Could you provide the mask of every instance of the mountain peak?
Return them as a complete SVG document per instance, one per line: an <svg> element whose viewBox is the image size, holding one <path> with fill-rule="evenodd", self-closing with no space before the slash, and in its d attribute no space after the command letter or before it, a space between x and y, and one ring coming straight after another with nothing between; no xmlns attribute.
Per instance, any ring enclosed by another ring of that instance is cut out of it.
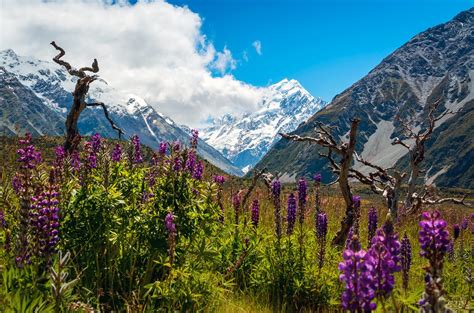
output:
<svg viewBox="0 0 474 313"><path fill-rule="evenodd" d="M0 51L0 57L1 55L3 59L9 58L14 60L18 60L18 56L14 51L13 49L5 49Z"/></svg>

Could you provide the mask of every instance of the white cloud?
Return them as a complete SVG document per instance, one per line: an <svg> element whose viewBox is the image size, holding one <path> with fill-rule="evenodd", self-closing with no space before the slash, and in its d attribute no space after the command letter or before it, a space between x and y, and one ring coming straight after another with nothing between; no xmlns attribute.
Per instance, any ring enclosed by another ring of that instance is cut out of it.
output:
<svg viewBox="0 0 474 313"><path fill-rule="evenodd" d="M247 50L244 50L242 54L242 57L245 62L248 62L249 60L248 54Z"/></svg>
<svg viewBox="0 0 474 313"><path fill-rule="evenodd" d="M256 52L258 55L262 55L262 46L261 41L257 40L253 42L252 45L255 48Z"/></svg>
<svg viewBox="0 0 474 313"><path fill-rule="evenodd" d="M170 116L178 122L193 126L198 124L209 116L217 116L227 113L238 114L255 108L263 90L237 80L229 74L214 78L210 69L214 68L223 73L227 73L236 67L236 63L227 47L220 53L201 31L202 18L185 7L174 6L163 1L157 0L141 1L135 5L127 5L125 0L119 5L104 5L112 0L52 1L47 2L28 0L2 0L0 49L12 48L20 55L27 55L49 60L57 53L49 44L53 39L66 50L65 60L76 66L90 65L93 58L98 58L100 69L99 74L115 88L142 96L158 110Z"/></svg>
<svg viewBox="0 0 474 313"><path fill-rule="evenodd" d="M223 52L217 52L217 56L215 61L213 62L212 67L214 68L222 74L224 74L235 69L236 69L236 64L237 64L236 60L233 59L232 54L225 46Z"/></svg>

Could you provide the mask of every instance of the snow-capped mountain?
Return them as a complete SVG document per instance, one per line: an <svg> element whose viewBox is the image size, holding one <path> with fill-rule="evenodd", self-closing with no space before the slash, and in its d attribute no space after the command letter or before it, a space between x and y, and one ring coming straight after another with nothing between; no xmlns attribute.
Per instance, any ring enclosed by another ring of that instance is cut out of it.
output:
<svg viewBox="0 0 474 313"><path fill-rule="evenodd" d="M403 146L390 144L395 137L403 137L403 128L397 117L410 123L414 130L426 129L427 116L432 104L440 100L441 104L437 113L449 108L453 113L438 121L437 125L430 139L426 142L425 165L425 182L429 184L435 183L439 186L458 186L464 188L474 188L474 152L473 148L474 120L474 7L459 14L449 22L430 28L414 37L387 57L364 77L338 95L324 108L295 130L294 134L305 136L314 135L314 130L317 122L322 122L333 127L334 134L343 139L347 136L352 117L360 118L356 149L363 158L383 167L395 166L401 169L406 169L408 165L408 152ZM334 178L325 158L317 156L321 149L312 144L281 140L269 151L257 166L264 167L280 175L282 180L292 181L301 176L309 176L316 172L322 172L324 181L329 181ZM368 171L362 164L355 164L360 171Z"/></svg>
<svg viewBox="0 0 474 313"><path fill-rule="evenodd" d="M219 151L245 172L251 169L279 139L278 132L289 132L295 130L299 125L325 106L326 102L319 98L314 97L295 80L286 79L267 87L261 100L257 111L245 114L240 117L225 115L218 119L213 120L211 126L201 130L202 138L208 143Z"/></svg>
<svg viewBox="0 0 474 313"><path fill-rule="evenodd" d="M0 110L2 114L0 120L0 134L11 135L21 132L28 131L35 135L64 135L64 121L67 113L72 103L72 93L77 78L68 74L64 68L52 62L39 60L31 57L18 56L12 49L0 51ZM124 130L127 137L135 134L139 135L143 143L153 148L157 148L161 141L173 141L178 140L185 143L189 142L189 134L185 132L169 118L153 109L145 100L136 95L123 93L109 86L105 80L99 78L90 87L89 98L98 101L105 103L113 120ZM117 135L103 115L100 108L87 108L83 112L79 121L80 132L85 135L90 135L97 132L107 137L116 137ZM216 150L200 139L198 147L198 153L214 165L229 173L242 176L242 172Z"/></svg>

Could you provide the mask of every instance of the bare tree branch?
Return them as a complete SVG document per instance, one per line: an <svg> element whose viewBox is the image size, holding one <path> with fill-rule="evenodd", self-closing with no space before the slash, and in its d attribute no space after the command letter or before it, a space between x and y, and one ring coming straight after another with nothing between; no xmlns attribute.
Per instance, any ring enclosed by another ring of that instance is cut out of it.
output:
<svg viewBox="0 0 474 313"><path fill-rule="evenodd" d="M92 107L101 106L103 110L105 118L108 120L112 128L118 132L119 139L121 139L124 134L124 131L116 125L110 117L107 109L104 103L100 102L97 102L93 103L86 103L87 108L88 107Z"/></svg>

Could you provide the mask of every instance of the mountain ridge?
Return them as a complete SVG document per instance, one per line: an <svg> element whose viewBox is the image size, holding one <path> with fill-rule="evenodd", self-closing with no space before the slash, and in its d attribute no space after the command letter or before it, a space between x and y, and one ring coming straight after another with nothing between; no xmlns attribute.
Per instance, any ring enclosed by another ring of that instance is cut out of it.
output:
<svg viewBox="0 0 474 313"><path fill-rule="evenodd" d="M262 98L258 104L256 111L246 113L242 116L238 117L226 114L219 118L213 120L210 127L202 129L202 138L222 153L245 172L252 168L275 143L278 139L278 133L282 131L288 132L294 129L327 103L320 98L315 98L297 81L293 79L285 79L267 87Z"/></svg>
<svg viewBox="0 0 474 313"><path fill-rule="evenodd" d="M72 91L75 85L75 77L69 75L66 70L51 62L28 57L19 56L11 49L0 51L0 109L2 116L0 123L0 133L8 135L13 135L27 130L36 135L62 135L64 131L64 123L65 117L72 103ZM141 97L116 90L110 86L105 80L98 78L90 87L88 98L105 103L112 118L125 132L129 136L136 134L140 136L142 143L156 149L161 141L173 141L178 140L186 144L189 140L189 134L185 133L176 123L153 108ZM79 121L80 132L86 135L98 132L107 137L115 138L117 135L103 115L99 108L90 108L84 110ZM242 176L242 172L216 150L203 141L199 139L198 154L216 166L233 175ZM18 112L28 112L28 107L34 104L36 114L29 114L30 119L25 118L25 114L18 114ZM46 116L50 119L41 118Z"/></svg>
<svg viewBox="0 0 474 313"><path fill-rule="evenodd" d="M438 114L445 108L458 112L441 120L438 124L432 137L428 142L425 165L429 165L425 177L426 181L442 186L455 186L462 181L470 188L474 188L474 172L472 155L473 143L468 134L472 127L472 105L474 94L474 8L459 14L447 23L432 27L417 35L385 58L365 76L335 97L326 107L314 115L292 133L300 135L312 135L317 122L321 122L337 128L334 135L345 138L352 118L357 117L361 119L356 149L359 154L376 164L382 160L383 166L395 166L401 169L407 169L407 152L403 147L390 145L394 137L402 137L402 127L395 117L409 121L413 129L424 129L429 107L440 98L442 102ZM265 156L257 166L265 167L281 176L283 180L293 181L296 177L308 175L321 170L326 182L334 178L326 161L318 156L320 149L305 143L296 143L280 139ZM449 138L454 135L452 127L460 127L464 130L453 138L459 144L455 147L449 144ZM360 169L364 169L363 165L355 164ZM464 156L465 159L457 159L456 156ZM460 125L459 120L465 121Z"/></svg>

